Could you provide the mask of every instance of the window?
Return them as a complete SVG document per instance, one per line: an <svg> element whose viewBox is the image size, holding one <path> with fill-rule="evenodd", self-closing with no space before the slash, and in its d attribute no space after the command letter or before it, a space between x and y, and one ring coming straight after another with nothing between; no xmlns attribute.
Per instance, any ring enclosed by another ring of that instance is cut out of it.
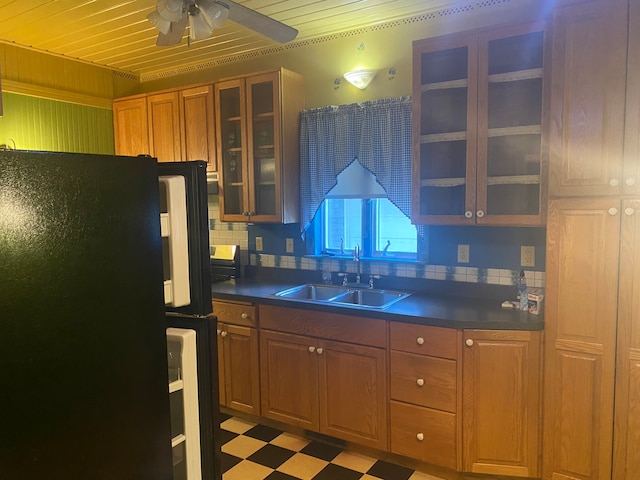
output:
<svg viewBox="0 0 640 480"><path fill-rule="evenodd" d="M318 233L321 240L320 250L339 255L349 255L358 243L361 250L361 257L376 258L390 257L395 258L415 259L417 248L417 235L416 228L404 214L391 202L385 198L367 199L355 198L328 198L323 201L318 219L321 223Z"/></svg>

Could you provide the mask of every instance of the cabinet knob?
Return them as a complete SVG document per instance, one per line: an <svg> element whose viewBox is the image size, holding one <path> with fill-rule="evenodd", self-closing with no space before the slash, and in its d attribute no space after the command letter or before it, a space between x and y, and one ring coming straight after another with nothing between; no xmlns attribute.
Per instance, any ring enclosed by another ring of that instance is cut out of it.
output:
<svg viewBox="0 0 640 480"><path fill-rule="evenodd" d="M467 339L465 342L466 346L470 347L473 346L474 342L472 339Z"/></svg>
<svg viewBox="0 0 640 480"><path fill-rule="evenodd" d="M473 217L473 212L471 211L465 211L464 216L468 219Z"/></svg>
<svg viewBox="0 0 640 480"><path fill-rule="evenodd" d="M479 218L483 218L485 216L485 212L482 210L478 210L476 213L477 217Z"/></svg>
<svg viewBox="0 0 640 480"><path fill-rule="evenodd" d="M424 379L420 378L418 380L417 378L416 384L420 387L422 387L424 384Z"/></svg>
<svg viewBox="0 0 640 480"><path fill-rule="evenodd" d="M242 320L243 319L247 319L249 315L245 312L244 311L241 315Z"/></svg>
<svg viewBox="0 0 640 480"><path fill-rule="evenodd" d="M634 186L636 182L635 179L636 178L630 177L625 180L625 184L628 186Z"/></svg>
<svg viewBox="0 0 640 480"><path fill-rule="evenodd" d="M613 178L609 180L609 185L613 187L617 187L619 184L619 179L615 178Z"/></svg>
<svg viewBox="0 0 640 480"><path fill-rule="evenodd" d="M614 207L612 207L608 209L608 211L609 215L613 216L617 215L618 211L618 209Z"/></svg>
<svg viewBox="0 0 640 480"><path fill-rule="evenodd" d="M423 345L424 343L424 338L420 337L419 337L416 339L416 343L419 345Z"/></svg>
<svg viewBox="0 0 640 480"><path fill-rule="evenodd" d="M315 351L315 347L311 346L310 347L309 345L308 350L310 353L314 353Z"/></svg>
<svg viewBox="0 0 640 480"><path fill-rule="evenodd" d="M417 440L419 441L423 441L424 439L424 434L422 433L418 433L416 436Z"/></svg>
<svg viewBox="0 0 640 480"><path fill-rule="evenodd" d="M624 213L628 216L632 216L635 212L633 208L629 207L626 207Z"/></svg>
<svg viewBox="0 0 640 480"><path fill-rule="evenodd" d="M219 334L223 337L226 337L228 333L229 332L223 331Z"/></svg>
<svg viewBox="0 0 640 480"><path fill-rule="evenodd" d="M318 347L316 351L318 355L322 355L323 353L323 349L322 347Z"/></svg>

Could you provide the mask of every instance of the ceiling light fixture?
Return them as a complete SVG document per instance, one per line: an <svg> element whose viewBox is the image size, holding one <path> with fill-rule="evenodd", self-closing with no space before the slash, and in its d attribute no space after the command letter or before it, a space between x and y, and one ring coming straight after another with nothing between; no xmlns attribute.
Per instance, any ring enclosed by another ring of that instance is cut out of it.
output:
<svg viewBox="0 0 640 480"><path fill-rule="evenodd" d="M358 69L353 71L345 73L344 76L345 79L354 86L362 90L366 88L377 74L377 70L367 69Z"/></svg>
<svg viewBox="0 0 640 480"><path fill-rule="evenodd" d="M212 34L214 29L223 25L228 16L228 10L224 5L218 4L211 0L158 0L156 10L147 15L147 19L155 26L162 35L168 36L164 41L159 39L158 44L169 45L178 42L188 22L189 28L189 39L194 40L199 40L207 38Z"/></svg>

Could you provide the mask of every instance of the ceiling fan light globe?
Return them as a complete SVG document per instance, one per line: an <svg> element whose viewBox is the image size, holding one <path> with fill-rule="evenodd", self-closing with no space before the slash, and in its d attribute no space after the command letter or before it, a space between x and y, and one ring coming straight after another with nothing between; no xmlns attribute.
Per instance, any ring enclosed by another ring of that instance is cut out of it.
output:
<svg viewBox="0 0 640 480"><path fill-rule="evenodd" d="M165 20L158 12L159 11L155 11L146 16L147 18L153 25L157 30L166 35L169 31L171 26L171 22L169 20Z"/></svg>
<svg viewBox="0 0 640 480"><path fill-rule="evenodd" d="M205 17L207 21L212 28L218 28L223 25L226 20L228 16L228 9L225 7L214 2L210 0L201 0L197 2L197 4L200 11Z"/></svg>
<svg viewBox="0 0 640 480"><path fill-rule="evenodd" d="M182 17L184 8L184 4L183 0L158 0L156 8L160 16L164 19L171 22L175 22L179 21Z"/></svg>
<svg viewBox="0 0 640 480"><path fill-rule="evenodd" d="M213 27L208 23L206 17L200 12L199 11L189 14L189 33L191 40L199 40L207 38L211 35L213 31Z"/></svg>

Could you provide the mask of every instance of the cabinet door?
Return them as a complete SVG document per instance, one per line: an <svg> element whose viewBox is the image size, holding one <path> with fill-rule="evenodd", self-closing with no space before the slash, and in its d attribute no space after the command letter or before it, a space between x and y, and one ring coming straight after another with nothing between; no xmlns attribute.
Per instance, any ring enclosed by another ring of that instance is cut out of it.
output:
<svg viewBox="0 0 640 480"><path fill-rule="evenodd" d="M317 341L307 337L264 330L260 332L260 372L262 416L318 432L319 424L318 355L316 349Z"/></svg>
<svg viewBox="0 0 640 480"><path fill-rule="evenodd" d="M542 166L543 97L546 84L543 80L545 49L545 35L543 24L529 24L510 28L496 29L481 34L479 42L478 110L477 204L475 212L478 224L507 225L542 225L544 211L542 207L545 196Z"/></svg>
<svg viewBox="0 0 640 480"><path fill-rule="evenodd" d="M160 162L173 162L182 160L182 154L180 144L180 117L179 112L178 91L158 94L147 96L149 133L150 145L150 154L156 158Z"/></svg>
<svg viewBox="0 0 640 480"><path fill-rule="evenodd" d="M223 322L217 322L216 335L217 348L218 366L218 377L219 399L220 405L227 406L226 393L225 363L224 348L224 335L223 334L225 326Z"/></svg>
<svg viewBox="0 0 640 480"><path fill-rule="evenodd" d="M412 223L473 224L475 220L476 189L477 111L477 35L454 35L414 42L413 47L413 178Z"/></svg>
<svg viewBox="0 0 640 480"><path fill-rule="evenodd" d="M282 202L281 183L281 167L280 114L279 76L278 71L261 75L246 78L247 104L247 141L249 157L248 161L249 167L248 174L251 187L249 196L250 206L250 215L254 221L275 222L281 219Z"/></svg>
<svg viewBox="0 0 640 480"><path fill-rule="evenodd" d="M637 478L640 471L640 294L640 221L640 199L623 201L621 240L621 251L618 320L618 339L616 380L614 438L614 465L612 478L618 480L631 480Z"/></svg>
<svg viewBox="0 0 640 480"><path fill-rule="evenodd" d="M640 194L640 3L632 0L629 4L629 29L628 50L626 105L624 158L623 177L623 193L636 195Z"/></svg>
<svg viewBox="0 0 640 480"><path fill-rule="evenodd" d="M544 435L543 478L581 479L610 479L611 469L617 304L620 201L612 198L600 198L590 199L569 198L550 201L547 224L547 254L545 312Z"/></svg>
<svg viewBox="0 0 640 480"><path fill-rule="evenodd" d="M207 162L207 172L213 172L217 170L215 147L214 122L215 120L213 94L213 87L208 85L182 90L179 95L180 101L180 120L182 144L182 157L185 161L198 160L203 160Z"/></svg>
<svg viewBox="0 0 640 480"><path fill-rule="evenodd" d="M553 26L552 80L550 110L550 147L549 194L553 196L602 195L620 194L622 187L623 138L625 114L625 80L627 49L627 0L565 0L566 7L559 8L555 11Z"/></svg>
<svg viewBox="0 0 640 480"><path fill-rule="evenodd" d="M115 153L118 155L133 156L149 154L149 136L147 112L147 104L146 97L141 97L118 101L114 101L113 105L115 148Z"/></svg>
<svg viewBox="0 0 640 480"><path fill-rule="evenodd" d="M258 415L260 406L259 396L260 392L259 377L258 333L256 329L237 325L225 325L223 333L224 337L224 360L225 396L225 405L236 410Z"/></svg>
<svg viewBox="0 0 640 480"><path fill-rule="evenodd" d="M539 473L539 462L540 424L539 419L540 381L540 332L494 331L472 331L464 331L465 347L463 354L463 469L470 472L526 477L537 477Z"/></svg>
<svg viewBox="0 0 640 480"><path fill-rule="evenodd" d="M320 432L332 436L382 450L388 449L387 418L386 354L384 349L329 341L321 341L318 348L320 395Z"/></svg>
<svg viewBox="0 0 640 480"><path fill-rule="evenodd" d="M216 145L218 154L220 195L219 196L221 220L227 221L246 222L250 207L248 195L249 183L249 175L247 167L246 108L244 79L238 79L215 83L216 113Z"/></svg>

